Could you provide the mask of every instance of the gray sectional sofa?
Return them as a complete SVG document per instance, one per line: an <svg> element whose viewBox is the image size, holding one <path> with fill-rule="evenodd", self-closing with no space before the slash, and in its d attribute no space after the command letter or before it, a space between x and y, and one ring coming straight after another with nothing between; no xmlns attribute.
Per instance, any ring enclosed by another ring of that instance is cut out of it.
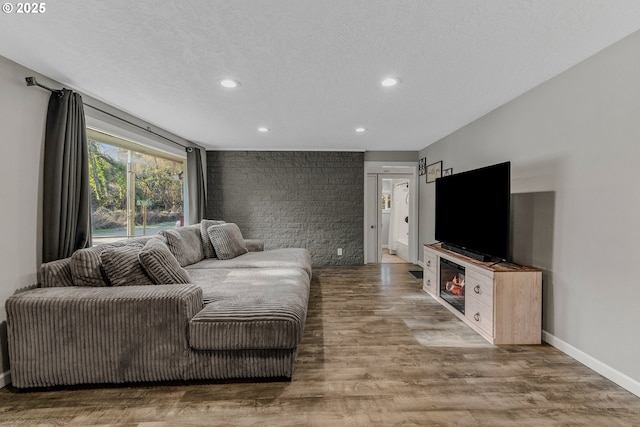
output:
<svg viewBox="0 0 640 427"><path fill-rule="evenodd" d="M168 230L155 237L142 237L81 250L66 259L44 264L41 270L41 287L11 296L6 302L10 365L13 385L19 389L63 385L209 379L284 377L291 378L306 319L311 273L310 255L306 249L282 249L264 250L260 241L244 240L235 225L204 221L197 225Z"/></svg>

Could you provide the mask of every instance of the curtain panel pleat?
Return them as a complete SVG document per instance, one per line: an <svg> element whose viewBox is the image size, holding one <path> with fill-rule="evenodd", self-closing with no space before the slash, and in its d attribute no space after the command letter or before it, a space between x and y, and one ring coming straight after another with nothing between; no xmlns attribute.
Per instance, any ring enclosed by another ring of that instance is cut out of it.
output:
<svg viewBox="0 0 640 427"><path fill-rule="evenodd" d="M205 217L206 203L206 199L203 170L200 149L191 147L187 149L187 184L189 211L189 223L194 224L199 223Z"/></svg>
<svg viewBox="0 0 640 427"><path fill-rule="evenodd" d="M91 245L91 215L87 142L85 118L82 99L80 95L69 90L64 89L52 93L49 101L46 125L43 182L43 263L69 257L74 251Z"/></svg>

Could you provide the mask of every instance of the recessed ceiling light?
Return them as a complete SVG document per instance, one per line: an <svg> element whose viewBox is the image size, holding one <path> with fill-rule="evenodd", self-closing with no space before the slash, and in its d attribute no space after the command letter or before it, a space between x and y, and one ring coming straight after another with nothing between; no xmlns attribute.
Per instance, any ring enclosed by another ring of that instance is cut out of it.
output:
<svg viewBox="0 0 640 427"><path fill-rule="evenodd" d="M355 129L356 132L361 133L365 132L366 130L367 129L363 127L359 127Z"/></svg>
<svg viewBox="0 0 640 427"><path fill-rule="evenodd" d="M226 88L235 88L241 85L240 84L238 81L230 79L224 79L219 82L221 86L225 87Z"/></svg>
<svg viewBox="0 0 640 427"><path fill-rule="evenodd" d="M258 130L260 132L268 132L270 129L266 127L259 127Z"/></svg>
<svg viewBox="0 0 640 427"><path fill-rule="evenodd" d="M383 80L382 79L381 85L387 87L396 86L394 85L398 84L399 80L398 78L390 77Z"/></svg>

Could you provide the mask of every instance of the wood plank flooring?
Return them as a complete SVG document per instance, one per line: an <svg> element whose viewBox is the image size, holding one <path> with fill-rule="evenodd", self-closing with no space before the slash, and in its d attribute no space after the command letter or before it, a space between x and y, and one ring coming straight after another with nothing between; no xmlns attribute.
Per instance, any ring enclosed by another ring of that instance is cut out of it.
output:
<svg viewBox="0 0 640 427"><path fill-rule="evenodd" d="M388 249L384 248L382 251L381 260L380 262L384 264L389 263L407 263L407 261L395 254L391 254Z"/></svg>
<svg viewBox="0 0 640 427"><path fill-rule="evenodd" d="M381 264L350 267L324 267L315 269L307 323L292 382L167 384L140 385L129 387L100 387L17 393L7 388L0 390L0 425L31 426L40 425L160 427L165 426L375 426L409 425L426 426L640 426L640 399L609 381L550 346L491 346L421 290L421 281L407 272L418 268L410 264Z"/></svg>

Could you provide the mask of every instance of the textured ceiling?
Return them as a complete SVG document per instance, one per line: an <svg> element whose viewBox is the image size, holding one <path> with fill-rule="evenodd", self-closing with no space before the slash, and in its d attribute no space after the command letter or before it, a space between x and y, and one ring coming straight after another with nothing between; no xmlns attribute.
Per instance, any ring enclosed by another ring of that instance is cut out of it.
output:
<svg viewBox="0 0 640 427"><path fill-rule="evenodd" d="M59 0L46 3L46 12L39 15L1 14L0 19L0 54L10 59L185 138L211 149L254 149L419 150L632 33L640 29L640 0L303 0L225 1ZM220 87L218 80L228 77L240 80L241 86L233 91ZM402 83L392 88L380 87L380 80L389 75L400 77ZM354 127L367 127L367 133L355 134ZM256 131L259 125L272 129L267 134Z"/></svg>

